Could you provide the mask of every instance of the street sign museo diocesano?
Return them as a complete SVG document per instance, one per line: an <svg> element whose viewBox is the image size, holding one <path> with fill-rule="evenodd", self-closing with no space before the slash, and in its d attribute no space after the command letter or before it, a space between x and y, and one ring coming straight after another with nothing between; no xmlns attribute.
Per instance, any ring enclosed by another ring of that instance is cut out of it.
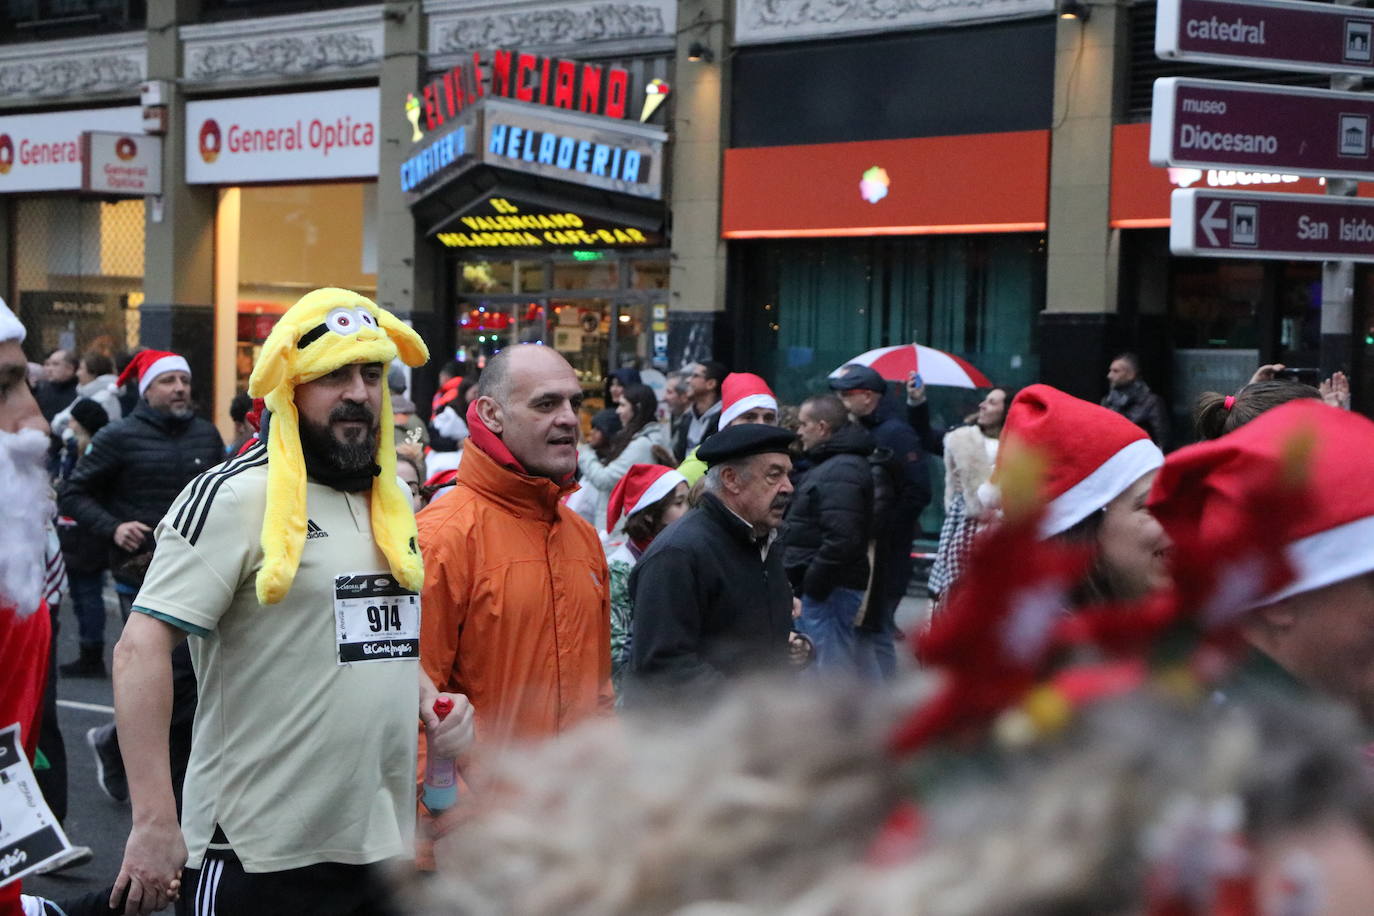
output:
<svg viewBox="0 0 1374 916"><path fill-rule="evenodd" d="M1374 94L1307 89L1225 81L1166 78L1155 81L1149 157L1153 165L1235 169L1374 181ZM1374 75L1374 10L1291 0L1160 0L1157 19L1156 52L1160 58L1246 65L1255 68L1337 74ZM1374 261L1374 203L1344 197L1184 189L1172 192L1170 250L1179 255L1261 258Z"/></svg>

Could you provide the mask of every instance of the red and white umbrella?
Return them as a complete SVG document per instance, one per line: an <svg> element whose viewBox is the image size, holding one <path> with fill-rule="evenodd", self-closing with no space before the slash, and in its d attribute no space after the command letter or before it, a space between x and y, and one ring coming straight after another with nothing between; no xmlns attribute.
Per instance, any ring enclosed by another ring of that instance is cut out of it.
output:
<svg viewBox="0 0 1374 916"><path fill-rule="evenodd" d="M843 365L866 365L890 381L905 382L911 372L919 372L924 384L974 389L992 387L991 383L983 373L967 361L943 351L917 344L910 344L873 349L855 357ZM841 366L829 375L837 378L845 367Z"/></svg>

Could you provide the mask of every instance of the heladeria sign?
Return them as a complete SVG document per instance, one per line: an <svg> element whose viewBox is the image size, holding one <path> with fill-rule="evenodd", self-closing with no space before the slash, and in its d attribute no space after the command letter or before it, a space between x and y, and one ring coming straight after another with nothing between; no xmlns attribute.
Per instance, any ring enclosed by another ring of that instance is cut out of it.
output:
<svg viewBox="0 0 1374 916"><path fill-rule="evenodd" d="M376 87L187 102L186 109L186 172L188 184L218 184L375 177L378 169L378 142L379 91Z"/></svg>
<svg viewBox="0 0 1374 916"><path fill-rule="evenodd" d="M657 128L568 111L560 111L488 97L445 125L442 134L428 136L400 166L401 187L412 203L480 164L654 200L662 196L663 150L668 136Z"/></svg>

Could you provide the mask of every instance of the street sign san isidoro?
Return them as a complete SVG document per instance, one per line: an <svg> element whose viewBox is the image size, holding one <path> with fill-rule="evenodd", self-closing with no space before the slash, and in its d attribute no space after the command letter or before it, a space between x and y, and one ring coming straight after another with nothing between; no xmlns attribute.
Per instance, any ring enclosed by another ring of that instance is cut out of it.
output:
<svg viewBox="0 0 1374 916"><path fill-rule="evenodd" d="M1156 166L1188 166L1374 180L1374 95L1180 78L1157 79L1154 88L1149 159Z"/></svg>
<svg viewBox="0 0 1374 916"><path fill-rule="evenodd" d="M1199 188L1174 191L1171 198L1170 250L1176 255L1295 260L1338 260L1374 261L1374 199L1226 191Z"/></svg>
<svg viewBox="0 0 1374 916"><path fill-rule="evenodd" d="M1374 11L1355 7L1296 0L1160 0L1156 22L1155 51L1159 58L1233 64L1288 71L1374 75Z"/></svg>

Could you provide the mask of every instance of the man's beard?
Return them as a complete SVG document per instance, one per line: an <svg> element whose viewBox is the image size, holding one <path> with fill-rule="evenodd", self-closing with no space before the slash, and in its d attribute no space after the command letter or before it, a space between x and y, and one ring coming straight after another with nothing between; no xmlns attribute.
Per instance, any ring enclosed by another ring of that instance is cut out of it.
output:
<svg viewBox="0 0 1374 916"><path fill-rule="evenodd" d="M318 425L301 415L299 424L302 449L309 456L333 471L343 474L372 473L375 463L378 441L378 427L376 418L367 407L355 403L342 403L332 410L326 424ZM344 421L357 421L369 424L367 434L358 442L343 442L333 435L330 424Z"/></svg>
<svg viewBox="0 0 1374 916"><path fill-rule="evenodd" d="M45 465L49 442L48 436L35 430L24 430L18 433L0 432L0 479L6 482L6 496L0 503L0 608L15 607L21 617L33 613L40 606L45 578L45 556L48 539L46 530L55 513L52 491Z"/></svg>

